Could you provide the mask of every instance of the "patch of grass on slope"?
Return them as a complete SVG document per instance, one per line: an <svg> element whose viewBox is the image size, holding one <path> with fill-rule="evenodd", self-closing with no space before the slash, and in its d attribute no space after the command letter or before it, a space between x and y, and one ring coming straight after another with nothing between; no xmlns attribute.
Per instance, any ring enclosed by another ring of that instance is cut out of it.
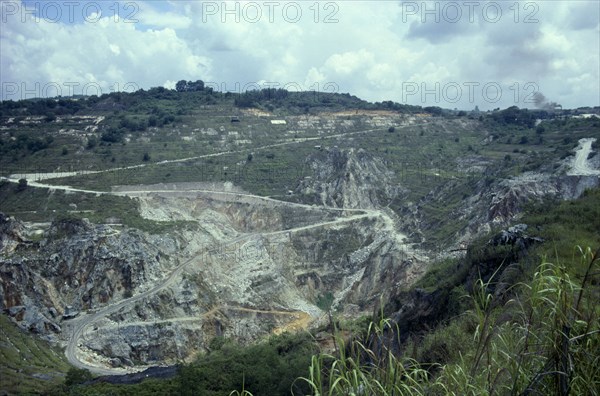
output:
<svg viewBox="0 0 600 396"><path fill-rule="evenodd" d="M38 339L21 330L4 315L0 315L0 372L0 394L7 392L11 394L26 394L37 393L52 386L62 383L65 375L70 367L62 351L52 347L46 342Z"/></svg>
<svg viewBox="0 0 600 396"><path fill-rule="evenodd" d="M93 223L103 223L108 221L120 220L123 225L135 228L151 233L160 233L189 223L178 221L158 222L142 218L139 213L137 201L128 197L67 192L58 190L54 191L43 188L28 187L19 192L16 184L5 182L0 184L0 211L24 221L41 222L48 222L65 217L74 218L87 218Z"/></svg>
<svg viewBox="0 0 600 396"><path fill-rule="evenodd" d="M580 257L576 246L595 248L600 246L600 188L586 191L580 199L555 203L551 202L533 206L527 210L522 221L530 226L529 233L544 238L546 242L536 250L538 254L547 256L550 261L556 258L558 262L574 262L574 257ZM579 272L584 268L573 268Z"/></svg>

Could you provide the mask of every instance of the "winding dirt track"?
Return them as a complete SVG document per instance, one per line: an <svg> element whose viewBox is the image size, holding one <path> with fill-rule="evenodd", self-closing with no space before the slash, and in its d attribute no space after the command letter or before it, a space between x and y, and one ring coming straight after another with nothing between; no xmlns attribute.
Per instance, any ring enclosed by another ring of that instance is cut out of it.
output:
<svg viewBox="0 0 600 396"><path fill-rule="evenodd" d="M21 178L25 178L29 181L34 182L56 178L68 177L82 175L97 174L125 170L138 169L153 165L162 165L166 164L187 162L205 158L212 158L232 154L247 153L249 149L258 151L272 148L312 141L342 137L368 133L385 130L385 128L372 128L363 130L350 132L341 133L323 136L286 139L276 143L255 147L250 147L242 149L225 151L178 159L170 160L165 160L158 162L106 169L97 171L91 170L64 172L34 173L18 174L13 174L7 179L12 180L17 180ZM68 191L87 192L91 194L92 190L70 189L63 188L69 186L55 186L60 188L56 188ZM402 129L416 126L416 124L397 126L396 129ZM33 182L29 185L35 185Z"/></svg>
<svg viewBox="0 0 600 396"><path fill-rule="evenodd" d="M133 197L151 194L186 194L193 193L211 195L215 194L250 198L280 205L298 207L313 210L323 210L341 212L355 212L355 215L343 217L330 221L325 221L290 229L264 233L264 235L273 235L304 231L312 228L336 225L341 223L355 221L370 217L379 217L383 219L387 231L393 231L393 220L388 214L381 210L367 209L353 209L318 206L282 201L267 197L244 193L203 190L185 190L181 191L154 189L130 191L98 191L75 188L70 186L45 184L38 181L57 177L56 172L48 174L36 174L35 180L27 184L32 187L43 188L100 195L112 195ZM65 323L65 327L71 329L65 352L68 361L76 367L89 370L93 373L101 375L117 375L145 369L145 367L123 369L104 367L82 361L78 353L79 341L86 329L103 318L152 295L170 286L188 265L201 259L204 252L198 251L195 256L178 265L164 278L149 289L129 298L111 304L91 314L84 314ZM278 333L291 329L296 330L304 327L310 323L311 318L308 313L300 311L291 312L272 310L263 311L240 307L227 307L226 309L233 310L288 315L294 317L290 323L275 330ZM259 150L304 142L352 135L385 130L381 128L375 128L366 130L316 137L289 140L264 146L252 148L252 150ZM181 162L249 151L245 150L229 151L155 163L160 164ZM85 171L89 174L141 168L149 164L131 166L97 171ZM256 237L259 234L247 234L225 242L224 246ZM0 178L18 184L18 179L27 175L12 175L8 178ZM70 175L84 174L84 172L74 172ZM414 125L396 127L403 128L414 127ZM191 319L177 318L173 320L193 320ZM57 176L64 177L64 173ZM210 311L203 315L208 315Z"/></svg>
<svg viewBox="0 0 600 396"><path fill-rule="evenodd" d="M363 209L351 209L309 205L282 201L267 197L244 193L203 190L185 190L181 191L154 189L130 191L102 192L75 188L67 186L59 186L40 183L34 181L29 184L36 187L95 194L106 194L132 197L151 194L167 194L171 195L195 193L210 195L214 194L245 197L286 206L300 207L313 210L328 210L342 212L358 212L354 215L317 223L291 229L269 232L263 235L274 235L301 231L313 228L334 225L345 222L355 221L369 217L379 217L383 219L387 231L393 231L393 220L388 214L381 210ZM180 264L167 276L151 288L134 296L109 305L92 314L85 314L68 322L72 329L65 353L70 363L79 368L87 369L96 374L105 375L123 374L128 371L137 371L144 368L131 369L127 370L97 366L81 361L77 353L79 340L83 335L86 329L101 319L153 294L170 286L188 265L201 258L201 251L198 256L187 260ZM311 319L309 313L298 311L293 312L270 310L256 310L240 307L222 307L206 312L203 316L212 314L220 309L288 315L294 318L290 323L275 330L276 334L291 329L298 329L307 325ZM571 170L568 174L573 175L599 175L600 171L590 168L587 159L594 139L581 139ZM182 162L203 158L224 155L237 152L232 151L161 162L165 163ZM233 244L256 237L258 234L247 234L228 241L224 245ZM164 321L189 321L198 320L202 317L171 318ZM255 149L261 149L297 143L297 140L264 146ZM368 130L328 136L332 137L371 132L382 129L378 128ZM106 170L101 172L107 172L116 170L137 168L147 165L138 165L129 167ZM322 139L320 137L303 139L303 141ZM9 181L17 183L17 179L10 177ZM402 238L398 236L397 240L401 244Z"/></svg>
<svg viewBox="0 0 600 396"><path fill-rule="evenodd" d="M572 168L567 174L570 175L574 175L589 176L600 175L600 171L593 169L589 166L588 156L591 151L592 147L592 143L597 140L594 138L585 138L579 140L579 145L575 157L573 161Z"/></svg>
<svg viewBox="0 0 600 396"><path fill-rule="evenodd" d="M202 252L197 252L196 256L187 260L175 267L172 272L151 288L136 295L107 306L92 314L85 314L69 321L69 325L72 329L65 353L67 358L71 364L79 368L87 369L96 374L103 375L109 375L122 374L126 372L143 370L145 367L127 370L112 368L101 367L84 362L78 357L79 340L83 335L86 329L103 318L150 296L172 285L185 268L198 260L202 260ZM336 225L341 223L359 220L367 217L382 216L382 212L371 210L366 210L354 209L364 213L346 217L341 217L335 220L318 223L285 230L264 233L264 235L273 235L303 231L311 228ZM289 315L295 318L291 323L274 330L277 334L289 329L297 330L301 324L309 324L310 314L300 311L258 310L240 307L227 307L226 309L239 311L269 313L274 314ZM223 245L234 245L245 240L256 238L258 234L247 234L227 241ZM184 320L176 318L170 321ZM334 210L344 210L337 208L330 208ZM287 202L284 204L299 205ZM203 315L209 315L210 311ZM253 195L244 194L248 197Z"/></svg>

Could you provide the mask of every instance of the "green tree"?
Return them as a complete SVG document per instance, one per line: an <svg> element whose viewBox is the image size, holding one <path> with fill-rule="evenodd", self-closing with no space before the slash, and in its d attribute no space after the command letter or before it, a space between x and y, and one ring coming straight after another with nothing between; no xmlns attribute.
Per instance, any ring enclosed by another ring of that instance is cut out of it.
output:
<svg viewBox="0 0 600 396"><path fill-rule="evenodd" d="M176 91L181 92L185 91L186 89L187 82L185 80L181 80L176 83Z"/></svg>
<svg viewBox="0 0 600 396"><path fill-rule="evenodd" d="M81 384L90 380L94 377L92 375L87 369L70 368L66 375L65 381L65 385L70 386Z"/></svg>

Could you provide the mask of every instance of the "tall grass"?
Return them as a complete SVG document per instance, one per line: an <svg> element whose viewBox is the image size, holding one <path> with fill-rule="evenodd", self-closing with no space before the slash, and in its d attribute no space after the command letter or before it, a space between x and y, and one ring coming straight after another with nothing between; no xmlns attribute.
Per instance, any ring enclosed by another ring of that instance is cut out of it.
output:
<svg viewBox="0 0 600 396"><path fill-rule="evenodd" d="M488 292L490 286L480 281L473 297L475 308L469 313L478 324L473 336L474 347L459 352L459 358L456 362L446 365L437 379L452 395L597 395L600 388L600 344L597 301L599 289L591 284L591 279L599 274L592 269L598 266L598 252L594 253L589 249L580 249L582 261L587 262L587 269L578 282L565 265L549 263L545 259L534 274L530 283L520 283L515 286L519 289L514 298L501 306L496 301L497 297Z"/></svg>
<svg viewBox="0 0 600 396"><path fill-rule="evenodd" d="M398 329L391 320L383 318L377 322L372 322L369 326L364 341L352 340L349 345L345 345L341 337L336 336L335 341L337 345L338 356L327 354L321 354L313 356L309 372L309 377L299 379L308 383L314 395L320 396L333 395L420 395L429 394L428 390L432 385L428 379L428 372L420 367L415 360L408 358L399 358L392 351L391 345L392 337L399 335Z"/></svg>
<svg viewBox="0 0 600 396"><path fill-rule="evenodd" d="M340 337L336 337L338 355L322 354L313 356L308 377L299 379L309 384L313 395L323 396L340 395L568 395L597 395L600 388L600 345L598 269L600 251L579 248L583 267L574 264L569 267L586 268L584 274L573 274L567 266L542 260L530 282L513 285L514 297L506 301L490 292L494 276L486 282L479 280L471 296L473 309L455 320L474 323L471 341L449 352L448 363L442 365L432 361L426 364L392 352L391 342L399 336L398 328L392 321L383 318L371 324L365 337L345 345ZM443 337L450 328L456 331L456 325L436 329L437 337Z"/></svg>

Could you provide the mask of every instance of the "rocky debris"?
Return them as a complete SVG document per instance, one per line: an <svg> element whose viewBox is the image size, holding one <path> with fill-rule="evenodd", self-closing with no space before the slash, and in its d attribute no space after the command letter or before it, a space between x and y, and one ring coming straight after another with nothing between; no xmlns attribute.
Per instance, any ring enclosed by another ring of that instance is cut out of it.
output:
<svg viewBox="0 0 600 396"><path fill-rule="evenodd" d="M16 305L18 306L13 306L9 308L8 307L8 312L9 316L16 317L21 316L24 311L25 311L26 307L21 305Z"/></svg>
<svg viewBox="0 0 600 396"><path fill-rule="evenodd" d="M64 310L64 314L62 316L65 320L74 318L78 316L80 312L69 305L70 306L66 306Z"/></svg>
<svg viewBox="0 0 600 396"><path fill-rule="evenodd" d="M41 309L32 303L27 302L27 304L14 306L4 309L4 312L13 320L23 328L29 331L40 335L57 334L61 332L61 327L54 319L51 315L48 315L48 310Z"/></svg>
<svg viewBox="0 0 600 396"><path fill-rule="evenodd" d="M426 234L428 230L432 230L439 226L439 218L428 219L420 208L441 202L454 202L458 194L465 196L447 216L463 227L453 235L448 235L446 245L459 247L462 242L468 242L477 236L489 232L494 228L508 226L521 212L526 204L534 202L541 202L547 199L575 199L581 196L586 189L594 188L600 186L600 176L570 176L562 174L527 172L517 176L506 179L499 179L488 171L472 184L472 191L465 190L466 184L460 180L450 180L433 190L425 197L413 206L407 205L403 213L402 221L406 229L416 230L410 237L412 241L420 241L417 234L419 229Z"/></svg>
<svg viewBox="0 0 600 396"><path fill-rule="evenodd" d="M174 377L177 374L179 367L175 365L163 367L159 366L155 367L151 367L143 371L137 373L111 376L100 376L84 384L104 383L119 384L137 384L149 378L166 379Z"/></svg>
<svg viewBox="0 0 600 396"><path fill-rule="evenodd" d="M52 222L50 227L47 231L47 235L52 238L59 237L71 237L77 235L82 235L91 232L93 228L92 224L86 219L63 219Z"/></svg>
<svg viewBox="0 0 600 396"><path fill-rule="evenodd" d="M9 254L13 252L19 244L25 243L24 232L24 226L22 222L18 221L11 217L5 215L4 213L0 212L0 253Z"/></svg>
<svg viewBox="0 0 600 396"><path fill-rule="evenodd" d="M214 336L221 335L250 343L269 333L305 327L324 315L316 305L319 297L331 292L336 307L350 315L370 312L383 288L406 284L409 269L421 265L418 259L408 259L395 230L395 221L383 212L346 212L276 201L247 194L206 193L191 185L169 187L171 186L137 186L143 216L155 220L192 220L198 223L163 235L151 235L126 227L115 230L109 225L95 225L86 220L61 220L48 225L33 249L24 242L17 242L16 249L0 259L0 302L21 326L50 335L59 330L51 324L70 328L92 317L90 310L98 313L124 298L131 302L87 325L77 343L78 353L89 360L116 367L138 364L156 364L190 358L207 347ZM345 208L377 208L401 192L384 163L361 150L341 150L320 151L312 160L317 176L299 188L319 188L315 202Z"/></svg>
<svg viewBox="0 0 600 396"><path fill-rule="evenodd" d="M559 195L560 187L557 183L553 183L553 178L549 175L529 172L513 178L504 180L500 182L496 191L491 194L491 201L489 205L488 218L492 223L505 224L511 220L521 210L523 205L528 202L541 200L542 198L555 196Z"/></svg>
<svg viewBox="0 0 600 396"><path fill-rule="evenodd" d="M49 318L47 310L40 310L35 304L27 304L22 320L18 323L28 330L34 333L45 335L49 333L53 333L57 334L61 332L61 327L54 321Z"/></svg>
<svg viewBox="0 0 600 396"><path fill-rule="evenodd" d="M504 225L510 222L522 209L524 204L550 198L567 199L575 199L581 196L586 189L600 186L600 176L575 176L553 175L528 172L518 176L503 180L496 186L492 186L491 191L487 192L491 198L488 211L488 221L497 224ZM485 189L480 196L486 193Z"/></svg>
<svg viewBox="0 0 600 396"><path fill-rule="evenodd" d="M525 249L534 243L539 243L543 242L543 239L538 237L531 237L526 234L526 231L528 227L526 224L517 224L517 225L510 227L506 230L503 230L492 238L488 243L494 246L503 245L515 245L519 249L523 250Z"/></svg>

